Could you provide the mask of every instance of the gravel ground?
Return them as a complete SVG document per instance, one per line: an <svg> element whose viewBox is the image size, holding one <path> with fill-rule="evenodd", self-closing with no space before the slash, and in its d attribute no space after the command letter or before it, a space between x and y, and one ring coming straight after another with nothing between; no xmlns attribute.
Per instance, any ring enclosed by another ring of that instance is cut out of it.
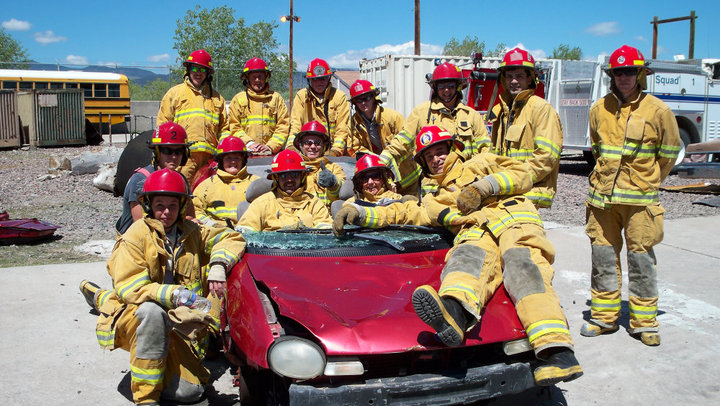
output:
<svg viewBox="0 0 720 406"><path fill-rule="evenodd" d="M11 218L37 218L61 226L53 240L30 245L10 245L0 246L0 267L56 263L83 262L103 260L103 257L73 249L90 241L115 239L114 225L121 212L121 198L92 186L93 175L64 175L40 181L40 177L48 174L49 157L75 157L89 149L102 147L82 147L77 148L49 148L25 150L0 150L0 212L8 211ZM585 219L585 200L587 193L587 177L591 169L580 155L570 155L562 159L558 184L558 194L551 209L541 209L541 215L544 220L567 225L582 225ZM660 199L666 210L666 219L715 215L720 215L720 209L691 203L709 196L697 194L661 192ZM678 185L698 183L704 180L682 179L671 174L663 185ZM705 180L712 183L720 183L720 180Z"/></svg>

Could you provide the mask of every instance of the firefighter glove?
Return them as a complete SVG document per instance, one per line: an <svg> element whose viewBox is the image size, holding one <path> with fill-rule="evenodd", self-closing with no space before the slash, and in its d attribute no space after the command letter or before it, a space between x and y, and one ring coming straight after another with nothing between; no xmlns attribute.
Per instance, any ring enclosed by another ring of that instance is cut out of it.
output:
<svg viewBox="0 0 720 406"><path fill-rule="evenodd" d="M361 217L360 212L357 208L352 205L348 205L343 207L335 214L333 222L333 231L336 236L340 236L345 234L344 227L345 224L355 224L359 222Z"/></svg>
<svg viewBox="0 0 720 406"><path fill-rule="evenodd" d="M326 168L325 164L321 161L320 165L322 169L319 173L318 178L318 185L324 188L329 189L333 189L338 186L338 182L337 178L331 171Z"/></svg>
<svg viewBox="0 0 720 406"><path fill-rule="evenodd" d="M476 210L480 207L483 200L493 194L494 190L493 185L487 178L483 178L469 185L462 190L457 199L457 206L459 211L464 214L467 214Z"/></svg>

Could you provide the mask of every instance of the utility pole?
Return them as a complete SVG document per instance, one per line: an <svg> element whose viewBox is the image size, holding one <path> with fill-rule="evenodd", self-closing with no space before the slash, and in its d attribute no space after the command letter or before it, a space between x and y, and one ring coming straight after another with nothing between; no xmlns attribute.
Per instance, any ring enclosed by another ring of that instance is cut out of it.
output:
<svg viewBox="0 0 720 406"><path fill-rule="evenodd" d="M415 55L421 55L421 50L420 27L420 0L415 0L414 15L414 49Z"/></svg>
<svg viewBox="0 0 720 406"><path fill-rule="evenodd" d="M290 11L289 15L283 16L280 19L281 22L290 22L289 31L289 106L291 111L294 97L293 96L293 73L294 75L293 66L293 22L300 22L300 17L294 15L293 6L293 0L290 0Z"/></svg>
<svg viewBox="0 0 720 406"><path fill-rule="evenodd" d="M650 22L653 26L653 36L652 55L652 59L657 59L657 50L658 28L659 23L660 24L688 20L690 21L689 50L688 53L688 59L694 59L694 51L695 29L695 20L698 18L695 13L695 10L691 10L690 16L680 17L662 20L658 20L658 16L654 16L654 20Z"/></svg>

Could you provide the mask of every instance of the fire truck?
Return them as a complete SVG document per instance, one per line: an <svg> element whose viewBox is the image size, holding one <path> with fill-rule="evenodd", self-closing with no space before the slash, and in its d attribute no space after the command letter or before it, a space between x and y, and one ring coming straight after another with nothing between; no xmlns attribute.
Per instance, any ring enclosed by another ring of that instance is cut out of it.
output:
<svg viewBox="0 0 720 406"><path fill-rule="evenodd" d="M387 56L360 62L360 76L374 83L381 90L381 96L389 107L408 115L412 107L428 99L430 95L426 74L431 73L435 65L447 61L454 63L461 67L469 85L464 91L464 103L482 113L490 126L487 114L489 103L499 103L497 95L503 90L501 85L496 86L497 78L496 68L500 65L500 59L494 58L483 59L481 55L477 54L470 57L416 56ZM650 67L655 72L648 76L648 92L663 100L675 112L681 137L685 145L720 139L720 59L695 59L675 61L650 60ZM535 94L545 98L558 111L563 127L564 149L580 150L591 161L588 115L590 108L594 102L609 92L610 81L602 68L607 66L607 55L595 61L577 61L550 59L539 60L536 65L540 79ZM684 149L679 156L678 163L685 156Z"/></svg>

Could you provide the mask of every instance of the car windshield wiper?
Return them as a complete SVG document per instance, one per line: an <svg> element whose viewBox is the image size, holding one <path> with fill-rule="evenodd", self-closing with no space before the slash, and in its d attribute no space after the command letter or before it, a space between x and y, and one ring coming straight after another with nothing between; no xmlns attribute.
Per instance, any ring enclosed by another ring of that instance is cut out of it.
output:
<svg viewBox="0 0 720 406"><path fill-rule="evenodd" d="M363 234L369 230L365 229L357 232L346 232L345 237L352 237L369 240L375 242L379 242L388 245L396 250L401 252L405 251L405 247L399 244L389 240L385 238L381 235L377 235ZM373 231L378 231L376 230L370 230Z"/></svg>

